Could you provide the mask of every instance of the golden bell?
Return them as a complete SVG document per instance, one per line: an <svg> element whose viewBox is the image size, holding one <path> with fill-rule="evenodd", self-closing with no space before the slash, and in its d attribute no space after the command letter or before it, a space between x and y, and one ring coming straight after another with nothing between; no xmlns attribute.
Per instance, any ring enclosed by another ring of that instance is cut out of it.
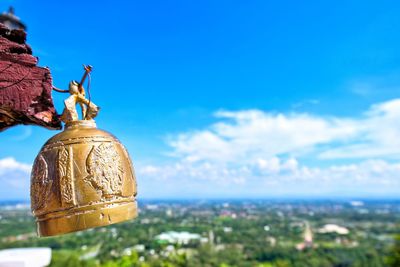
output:
<svg viewBox="0 0 400 267"><path fill-rule="evenodd" d="M97 114L98 108L92 103L87 103L84 120L77 120L75 104L81 104L80 97L71 93L75 101L72 106L69 98L65 102L65 108L62 117L66 123L64 131L56 135L47 141L36 158L32 169L31 180L31 208L37 223L37 231L39 236L52 236L120 222L137 217L136 188L136 181L133 166L127 151L121 143L111 134L96 128L94 120L90 117Z"/></svg>

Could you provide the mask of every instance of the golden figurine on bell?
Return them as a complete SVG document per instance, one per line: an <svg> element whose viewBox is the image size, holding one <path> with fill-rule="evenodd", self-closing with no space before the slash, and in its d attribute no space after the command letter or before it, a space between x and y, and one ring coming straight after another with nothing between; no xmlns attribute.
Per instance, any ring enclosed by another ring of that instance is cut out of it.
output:
<svg viewBox="0 0 400 267"><path fill-rule="evenodd" d="M90 78L91 66L84 66L85 72L80 83L74 81L70 82L68 91L55 88L56 91L70 93L70 97L64 101L65 107L60 119L65 123L65 130L49 139L41 149L33 165L31 177L31 208L37 223L37 231L40 236L49 236L62 234L115 223L135 218L137 214L137 204L136 200L137 188L135 175L132 163L128 153L124 146L111 134L96 128L96 124L93 118L98 114L99 108L87 98L83 86L86 77ZM76 108L78 103L82 110L82 119L79 120Z"/></svg>

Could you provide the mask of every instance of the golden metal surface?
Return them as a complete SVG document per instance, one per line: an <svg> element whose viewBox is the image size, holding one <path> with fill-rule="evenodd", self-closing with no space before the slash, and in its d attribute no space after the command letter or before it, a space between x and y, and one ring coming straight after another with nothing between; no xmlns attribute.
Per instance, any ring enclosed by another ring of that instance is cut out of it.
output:
<svg viewBox="0 0 400 267"><path fill-rule="evenodd" d="M133 168L128 153L121 143L112 135L104 131L97 129L93 120L84 121L74 121L67 124L64 131L51 138L42 148L34 163L31 178L31 200L32 212L36 218L38 234L42 236L46 236L62 234L94 227L108 225L137 217L136 190L136 182Z"/></svg>
<svg viewBox="0 0 400 267"><path fill-rule="evenodd" d="M36 219L38 236L52 236L120 222L137 217L137 206L135 197L137 192L136 180L132 163L127 151L117 138L107 132L97 129L93 117L97 114L98 108L94 112L87 113L91 109L90 102L84 100L83 87L78 85L80 95L75 94L75 91L70 94L79 101L66 104L63 114L71 115L64 117L66 123L64 131L56 135L47 141L37 156L33 165L31 177L31 206L32 212ZM87 109L83 109L83 120L78 120L75 108L76 103L86 105Z"/></svg>

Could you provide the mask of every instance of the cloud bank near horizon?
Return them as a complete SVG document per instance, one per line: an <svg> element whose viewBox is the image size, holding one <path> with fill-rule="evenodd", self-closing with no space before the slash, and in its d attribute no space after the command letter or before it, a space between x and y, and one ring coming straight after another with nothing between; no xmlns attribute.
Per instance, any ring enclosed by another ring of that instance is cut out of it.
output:
<svg viewBox="0 0 400 267"><path fill-rule="evenodd" d="M138 175L139 197L153 198L172 197L178 198L193 197L252 197L307 196L311 197L336 196L396 196L400 191L400 163L399 159L400 153L400 99L395 99L373 105L359 117L327 117L311 114L294 112L290 113L274 113L255 109L234 111L221 110L214 113L215 122L204 128L166 136L166 141L170 149L164 161L145 164L138 162L135 167ZM15 191L15 196L29 196L29 179L30 165L18 162L13 157L0 159L0 182L2 190Z"/></svg>
<svg viewBox="0 0 400 267"><path fill-rule="evenodd" d="M307 196L393 196L400 192L400 182L398 175L400 168L399 158L400 154L400 123L400 99L395 99L374 105L359 117L326 117L304 113L273 113L260 110L218 111L214 114L216 122L204 128L167 137L167 142L171 149L169 155L174 159L172 163L140 166L137 171L143 180L157 181L167 184L174 193L191 192L196 196L206 195L217 196L220 191L222 195L235 196ZM175 189L176 186L182 190Z"/></svg>

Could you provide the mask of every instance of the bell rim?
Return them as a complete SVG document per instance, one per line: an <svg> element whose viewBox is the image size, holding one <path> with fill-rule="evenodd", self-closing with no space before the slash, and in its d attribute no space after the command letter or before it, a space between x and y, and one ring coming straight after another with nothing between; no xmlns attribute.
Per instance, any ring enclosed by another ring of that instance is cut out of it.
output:
<svg viewBox="0 0 400 267"><path fill-rule="evenodd" d="M48 220L36 221L37 225L37 233L39 237L55 236L96 228L123 222L134 219L138 216L138 208L136 200L118 205L109 205L101 208L90 210L85 213L74 214L62 217L50 218Z"/></svg>
<svg viewBox="0 0 400 267"><path fill-rule="evenodd" d="M36 219L36 222L44 221L52 219L55 219L60 217L73 215L75 213L84 213L89 211L103 208L107 206L121 205L137 201L136 200L136 193L135 195L127 197L122 198L118 198L107 201L101 202L101 201L93 203L88 203L83 205L71 207L67 207L55 209L50 211L44 212L41 209L31 210Z"/></svg>

